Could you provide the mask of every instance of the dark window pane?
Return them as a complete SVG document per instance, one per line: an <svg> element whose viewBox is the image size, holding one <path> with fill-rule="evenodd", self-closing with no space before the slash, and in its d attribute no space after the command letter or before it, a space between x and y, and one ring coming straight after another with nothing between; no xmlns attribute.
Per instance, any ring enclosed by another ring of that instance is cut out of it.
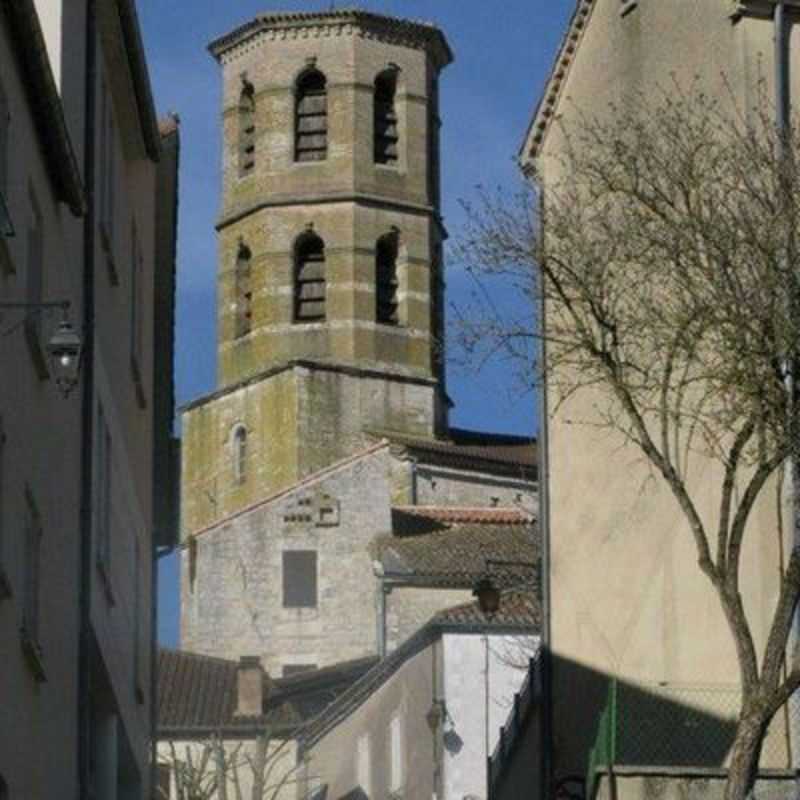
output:
<svg viewBox="0 0 800 800"><path fill-rule="evenodd" d="M317 607L317 551L299 551L287 551L283 553L283 607Z"/></svg>

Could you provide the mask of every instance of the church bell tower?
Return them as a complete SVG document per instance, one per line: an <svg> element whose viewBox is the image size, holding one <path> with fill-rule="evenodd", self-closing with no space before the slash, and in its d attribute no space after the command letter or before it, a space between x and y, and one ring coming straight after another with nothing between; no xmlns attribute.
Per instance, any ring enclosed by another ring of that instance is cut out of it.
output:
<svg viewBox="0 0 800 800"><path fill-rule="evenodd" d="M445 433L447 401L444 385L442 243L445 235L440 216L438 78L453 56L442 33L433 26L350 9L319 13L277 13L260 16L213 42L209 49L223 71L223 179L218 231L218 378L216 391L190 405L184 415L184 532L190 534L364 447L381 430L428 438Z"/></svg>

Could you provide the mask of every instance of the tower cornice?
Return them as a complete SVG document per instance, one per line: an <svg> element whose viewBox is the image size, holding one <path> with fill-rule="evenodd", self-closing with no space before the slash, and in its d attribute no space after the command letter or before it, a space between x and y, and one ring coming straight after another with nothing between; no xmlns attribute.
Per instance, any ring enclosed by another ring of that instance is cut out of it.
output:
<svg viewBox="0 0 800 800"><path fill-rule="evenodd" d="M229 63L261 42L266 41L318 38L336 36L353 35L430 51L439 70L453 61L453 54L443 33L432 23L408 20L355 9L344 9L324 12L279 13L260 15L211 42L208 48L213 57L221 63Z"/></svg>

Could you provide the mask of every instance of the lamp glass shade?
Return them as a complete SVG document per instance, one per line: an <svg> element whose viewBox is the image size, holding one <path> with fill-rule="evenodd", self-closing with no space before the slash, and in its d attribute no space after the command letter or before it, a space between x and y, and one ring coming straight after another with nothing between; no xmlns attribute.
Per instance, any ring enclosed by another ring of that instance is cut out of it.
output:
<svg viewBox="0 0 800 800"><path fill-rule="evenodd" d="M82 345L81 339L68 320L62 320L46 346L50 362L51 374L55 380L56 384L66 397L77 383Z"/></svg>

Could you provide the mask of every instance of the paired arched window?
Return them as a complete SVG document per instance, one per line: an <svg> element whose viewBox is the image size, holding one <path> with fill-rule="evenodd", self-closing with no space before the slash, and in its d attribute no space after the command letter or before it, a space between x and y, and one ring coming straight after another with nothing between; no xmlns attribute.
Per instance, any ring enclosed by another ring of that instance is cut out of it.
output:
<svg viewBox="0 0 800 800"><path fill-rule="evenodd" d="M246 245L240 242L237 254L234 277L235 289L235 337L239 338L249 334L252 328L252 282L251 251Z"/></svg>
<svg viewBox="0 0 800 800"><path fill-rule="evenodd" d="M325 274L325 249L323 240L312 231L308 231L299 238L295 247L294 313L294 320L298 323L325 321L325 301L326 297Z"/></svg>
<svg viewBox="0 0 800 800"><path fill-rule="evenodd" d="M397 86L397 69L387 69L377 76L374 86L374 162L381 164L393 164L397 162L398 156L398 120L395 105Z"/></svg>
<svg viewBox="0 0 800 800"><path fill-rule="evenodd" d="M313 68L305 71L299 78L296 87L295 128L295 160L299 162L324 160L327 155L327 92L326 79L323 73Z"/></svg>
<svg viewBox="0 0 800 800"><path fill-rule="evenodd" d="M255 137L256 133L255 118L255 102L254 89L251 83L245 81L240 96L238 111L239 137L238 153L239 161L239 175L246 175L253 171L255 164Z"/></svg>
<svg viewBox="0 0 800 800"><path fill-rule="evenodd" d="M393 231L381 237L376 244L376 282L375 286L376 308L376 321L382 324L397 325L399 321L398 310L398 287L397 264L399 238L397 232Z"/></svg>
<svg viewBox="0 0 800 800"><path fill-rule="evenodd" d="M245 481L247 469L247 431L244 425L239 424L234 429L231 442L232 453L233 478L235 483L241 484Z"/></svg>

